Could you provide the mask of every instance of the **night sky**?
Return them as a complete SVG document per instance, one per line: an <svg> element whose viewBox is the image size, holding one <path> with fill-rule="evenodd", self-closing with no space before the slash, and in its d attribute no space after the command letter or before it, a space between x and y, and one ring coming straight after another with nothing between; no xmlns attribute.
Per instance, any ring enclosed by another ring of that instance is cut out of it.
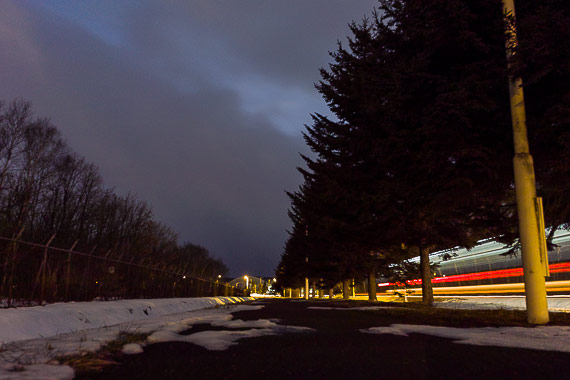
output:
<svg viewBox="0 0 570 380"><path fill-rule="evenodd" d="M17 97L29 99L37 116L48 116L62 132L72 149L99 167L106 185L114 188L118 194L134 193L151 205L157 220L168 225L179 234L180 240L202 245L228 265L231 275L273 275L291 224L287 216L289 201L284 191L297 189L303 178L294 168L303 164L298 152L308 153L301 136L304 124L310 123L310 112L327 113L326 105L312 85L319 80L318 69L331 61L327 51L336 50L336 40L346 41L349 30L347 24L371 12L377 0L228 0L130 1L74 0L46 1L0 0L0 100L8 102Z"/></svg>

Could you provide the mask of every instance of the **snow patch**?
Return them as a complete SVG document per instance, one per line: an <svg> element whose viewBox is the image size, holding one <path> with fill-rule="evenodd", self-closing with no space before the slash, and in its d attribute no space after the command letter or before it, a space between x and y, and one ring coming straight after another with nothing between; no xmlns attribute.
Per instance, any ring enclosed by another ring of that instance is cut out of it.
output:
<svg viewBox="0 0 570 380"><path fill-rule="evenodd" d="M276 326L275 320L266 320L262 319L262 320L249 321L237 320L219 321L211 323L212 326L216 326L236 329L239 328L272 328Z"/></svg>
<svg viewBox="0 0 570 380"><path fill-rule="evenodd" d="M504 327L460 328L437 326L419 325L394 324L387 327L375 327L359 330L362 332L376 334L390 334L406 336L410 333L416 333L454 339L456 343L487 346L509 347L551 351L570 352L570 326L542 326L530 328L522 327Z"/></svg>
<svg viewBox="0 0 570 380"><path fill-rule="evenodd" d="M122 353L129 355L142 353L143 351L143 349L141 345L136 343L128 343L130 344L125 344L122 349Z"/></svg>
<svg viewBox="0 0 570 380"><path fill-rule="evenodd" d="M218 319L211 322L212 326L231 328L250 328L247 330L225 330L203 331L188 335L181 335L177 332L181 332L183 328L158 330L148 337L147 341L154 343L174 341L192 343L203 347L209 350L226 350L231 346L236 344L239 339L280 334L283 333L312 332L316 330L306 327L277 325L274 320L255 320L251 321L235 320L222 320ZM185 325L187 330L187 328L192 326ZM248 307L246 304L242 306ZM250 308L255 310L255 307Z"/></svg>
<svg viewBox="0 0 570 380"><path fill-rule="evenodd" d="M237 340L245 338L257 337L267 335L274 335L275 333L270 329L249 329L251 330L239 331L232 331L228 330L216 331L204 331L187 336L180 340L198 345L210 350L226 350L231 346L237 344Z"/></svg>
<svg viewBox="0 0 570 380"><path fill-rule="evenodd" d="M247 311L260 310L264 308L264 306L262 305L237 305L232 308L232 312Z"/></svg>
<svg viewBox="0 0 570 380"><path fill-rule="evenodd" d="M441 308L479 310L511 309L520 310L526 310L526 301L524 296L466 296L464 297L455 297L434 303L434 306ZM547 296L548 310L554 312L570 312L570 296Z"/></svg>
<svg viewBox="0 0 570 380"><path fill-rule="evenodd" d="M74 371L71 367L64 365L33 364L25 366L15 365L14 363L0 362L0 379L5 380L70 380L74 378Z"/></svg>

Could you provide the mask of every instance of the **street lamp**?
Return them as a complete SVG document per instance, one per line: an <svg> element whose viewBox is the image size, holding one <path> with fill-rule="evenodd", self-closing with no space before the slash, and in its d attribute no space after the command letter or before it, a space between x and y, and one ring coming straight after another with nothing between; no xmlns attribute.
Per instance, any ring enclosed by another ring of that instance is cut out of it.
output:
<svg viewBox="0 0 570 380"><path fill-rule="evenodd" d="M249 287L249 279L247 275L246 276L245 274L244 279L246 282L246 289L250 288Z"/></svg>

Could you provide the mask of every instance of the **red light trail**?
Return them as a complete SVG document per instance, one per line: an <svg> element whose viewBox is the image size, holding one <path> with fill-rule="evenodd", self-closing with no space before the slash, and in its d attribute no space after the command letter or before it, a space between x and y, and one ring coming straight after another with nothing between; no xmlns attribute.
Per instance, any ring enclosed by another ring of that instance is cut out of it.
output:
<svg viewBox="0 0 570 380"><path fill-rule="evenodd" d="M432 279L432 284L454 282L471 281L500 278L517 277L523 277L523 268L513 268L511 269L489 271L438 277ZM550 273L555 273L570 272L570 262L566 262L549 265ZM403 283L386 283L377 284L379 287L392 286L404 286ZM416 279L412 280L407 280L406 285L421 285L421 279Z"/></svg>

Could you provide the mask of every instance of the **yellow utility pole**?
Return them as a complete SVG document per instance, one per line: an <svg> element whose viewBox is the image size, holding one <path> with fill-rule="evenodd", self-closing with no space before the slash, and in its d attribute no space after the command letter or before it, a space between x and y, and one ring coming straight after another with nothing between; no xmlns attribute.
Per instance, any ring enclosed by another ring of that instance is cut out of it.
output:
<svg viewBox="0 0 570 380"><path fill-rule="evenodd" d="M514 141L514 150L515 154L513 160L520 237L524 275L527 316L528 322L534 324L545 324L549 322L543 265L541 261L540 248L542 244L539 238L542 235L539 230L544 227L538 222L543 215L538 215L536 205L537 201L533 160L529 152L523 91L522 86L522 78L509 78L510 103ZM515 15L514 0L503 0L503 9L505 17L507 58L509 62L513 54L513 50L518 44L514 20ZM546 257L546 251L542 254Z"/></svg>

